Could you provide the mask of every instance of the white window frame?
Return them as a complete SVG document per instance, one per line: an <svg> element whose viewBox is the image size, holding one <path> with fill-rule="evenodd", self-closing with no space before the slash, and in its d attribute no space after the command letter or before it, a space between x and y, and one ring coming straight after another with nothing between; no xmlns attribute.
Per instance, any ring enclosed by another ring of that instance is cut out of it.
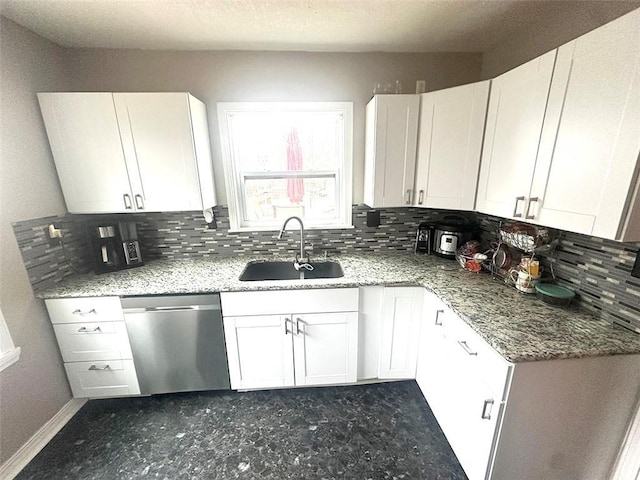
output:
<svg viewBox="0 0 640 480"><path fill-rule="evenodd" d="M268 225L249 224L243 220L244 203L244 183L233 159L228 124L228 120L234 113L251 111L256 112L264 112L329 111L338 112L344 116L344 146L343 163L336 177L337 198L339 198L339 215L338 220L330 223L305 223L305 228L312 229L327 229L352 228L352 175L353 153L353 102L218 102L217 107L227 198L230 221L230 231L263 231L279 230L281 220L276 220ZM328 172L313 172L304 176L308 177L313 176L320 177L328 175ZM272 175L272 178L286 178L288 174ZM260 178L269 178L268 174L260 175ZM292 171L291 176L299 175Z"/></svg>
<svg viewBox="0 0 640 480"><path fill-rule="evenodd" d="M15 347L7 326L0 305L0 371L1 371L18 361L21 351L19 347Z"/></svg>

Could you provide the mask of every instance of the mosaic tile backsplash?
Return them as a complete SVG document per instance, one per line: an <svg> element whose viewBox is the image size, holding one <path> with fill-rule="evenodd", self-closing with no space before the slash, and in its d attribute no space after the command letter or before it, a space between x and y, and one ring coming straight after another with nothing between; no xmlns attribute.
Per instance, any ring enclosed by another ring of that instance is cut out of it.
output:
<svg viewBox="0 0 640 480"><path fill-rule="evenodd" d="M199 212L152 213L117 215L72 215L49 217L13 223L13 228L32 284L36 292L62 280L74 272L69 263L79 270L91 269L86 230L86 224L123 220L136 222L143 259L148 260L156 258L179 258L193 256L241 256L289 255L293 257L299 249L299 232L289 229L284 239L278 240L276 231L245 232L229 233L229 216L227 207L216 207L216 228L211 230ZM326 250L329 254L347 251L412 251L418 223L432 219L440 212L414 208L380 209L380 225L376 227L367 227L367 212L373 210L365 206L353 206L353 229L305 230L305 244L310 255L322 256ZM66 257L61 246L50 247L44 230L51 222L63 228Z"/></svg>
<svg viewBox="0 0 640 480"><path fill-rule="evenodd" d="M640 243L623 243L569 232L559 231L559 242L554 251L539 255L549 277L552 268L558 283L574 290L581 305L604 319L626 325L640 330L640 278L632 277L631 272L637 255L640 250ZM503 219L482 214L476 214L484 241L495 240L497 229Z"/></svg>
<svg viewBox="0 0 640 480"><path fill-rule="evenodd" d="M208 256L294 255L299 247L299 232L292 230L281 240L277 240L275 231L229 233L228 208L216 207L216 229L210 229L199 212L156 213L120 215L69 215L43 218L13 223L14 232L35 292L59 282L76 271L86 271L91 269L85 228L88 222L124 220L137 222L141 248L145 259ZM640 278L631 277L631 271L640 243L622 243L566 232L560 232L560 242L555 251L541 258L544 266L553 268L558 282L576 291L580 303L600 317L632 326L640 329ZM306 250L312 255L321 256L325 250L330 254L348 251L413 251L416 229L420 222L429 221L442 212L412 208L380 209L380 226L368 227L366 223L367 212L372 210L365 206L353 206L353 229L305 230ZM482 214L474 214L480 228L482 240L495 240L495 232L502 219ZM65 248L49 245L44 229L52 222L63 228Z"/></svg>

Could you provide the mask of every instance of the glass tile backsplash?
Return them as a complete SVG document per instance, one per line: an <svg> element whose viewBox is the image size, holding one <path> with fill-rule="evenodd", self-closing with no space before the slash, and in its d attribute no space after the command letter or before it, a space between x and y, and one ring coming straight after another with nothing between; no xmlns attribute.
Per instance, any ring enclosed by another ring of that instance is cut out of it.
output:
<svg viewBox="0 0 640 480"><path fill-rule="evenodd" d="M85 230L86 222L102 219L106 221L127 220L136 222L143 256L146 261L159 258L178 258L190 256L251 256L294 255L299 247L299 234L293 231L281 240L276 240L277 231L241 232L229 232L229 220L227 207L216 207L216 229L209 228L200 212L151 213L120 215L66 215L15 222L13 228L34 292L47 288L78 271L89 271L91 267ZM631 270L640 247L640 243L622 243L561 231L560 244L553 253L543 258L543 264L552 264L558 282L576 291L578 301L597 315L610 321L616 320L640 328L640 278L631 277ZM305 230L306 249L313 255L360 251L413 251L417 224L433 219L440 211L414 208L377 209L380 213L380 226L367 227L367 213L373 209L361 205L353 207L353 229ZM495 231L502 219L482 214L474 214L480 227L481 239L486 242L495 238ZM51 222L63 228L65 248L50 246L44 230Z"/></svg>

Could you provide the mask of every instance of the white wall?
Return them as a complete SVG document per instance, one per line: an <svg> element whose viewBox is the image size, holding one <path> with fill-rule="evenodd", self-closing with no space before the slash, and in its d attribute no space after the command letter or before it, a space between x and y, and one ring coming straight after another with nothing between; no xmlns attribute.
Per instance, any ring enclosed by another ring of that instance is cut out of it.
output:
<svg viewBox="0 0 640 480"><path fill-rule="evenodd" d="M477 53L438 53L416 54L363 53L248 52L244 51L204 52L146 51L134 50L76 49L70 51L73 84L72 88L79 91L190 91L207 105L217 189L220 204L226 203L216 110L216 101L354 101L354 203L362 203L364 168L364 112L376 81L389 82L399 79L403 83L405 93L415 93L416 79L426 79L428 91L476 81L480 78L481 55Z"/></svg>
<svg viewBox="0 0 640 480"><path fill-rule="evenodd" d="M548 18L543 28L539 26L523 31L509 41L495 47L484 53L482 68L482 79L488 79L494 77L549 51L582 35L630 11L640 7L640 0L630 0L625 2L595 1L585 1L582 8L578 9L569 2L564 5L567 13Z"/></svg>
<svg viewBox="0 0 640 480"><path fill-rule="evenodd" d="M22 351L20 360L0 373L0 464L4 463L20 447L71 398L69 389L51 326L42 301L34 297L10 222L60 214L66 212L37 103L36 91L65 89L64 50L12 22L0 16L0 276L0 303L14 342Z"/></svg>

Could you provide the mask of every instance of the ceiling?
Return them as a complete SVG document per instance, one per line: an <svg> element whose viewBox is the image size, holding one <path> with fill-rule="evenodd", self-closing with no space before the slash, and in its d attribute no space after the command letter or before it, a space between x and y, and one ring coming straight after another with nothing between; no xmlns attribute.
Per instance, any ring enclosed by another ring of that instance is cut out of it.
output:
<svg viewBox="0 0 640 480"><path fill-rule="evenodd" d="M70 47L181 50L266 50L360 52L364 51L419 52L457 51L484 52L512 37L519 32L538 28L550 22L587 20L598 25L612 19L612 7L616 16L640 6L640 1L538 0L0 0L0 13L29 29L63 46Z"/></svg>

